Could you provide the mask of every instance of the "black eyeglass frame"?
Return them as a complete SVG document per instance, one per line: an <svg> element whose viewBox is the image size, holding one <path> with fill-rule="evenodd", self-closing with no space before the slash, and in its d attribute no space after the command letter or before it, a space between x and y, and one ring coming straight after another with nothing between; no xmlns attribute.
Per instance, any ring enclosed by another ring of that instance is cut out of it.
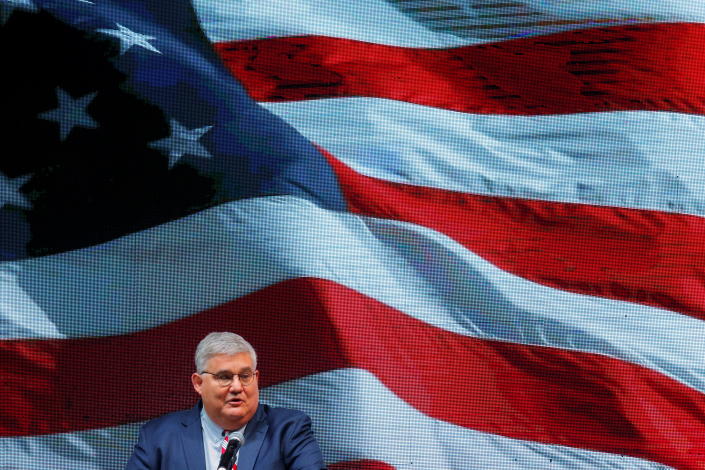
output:
<svg viewBox="0 0 705 470"><path fill-rule="evenodd" d="M206 371L203 371L198 374L207 374L212 375L221 387L226 387L231 386L236 376L241 385L245 387L250 385L254 382L254 378L258 375L258 370L236 374L222 373L214 373ZM224 377L225 375L229 375L229 377ZM245 377L243 380L243 374Z"/></svg>

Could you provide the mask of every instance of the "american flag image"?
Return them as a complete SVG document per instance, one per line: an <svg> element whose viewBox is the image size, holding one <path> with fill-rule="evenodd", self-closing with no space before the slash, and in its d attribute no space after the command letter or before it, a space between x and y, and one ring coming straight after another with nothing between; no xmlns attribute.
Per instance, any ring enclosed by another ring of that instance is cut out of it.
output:
<svg viewBox="0 0 705 470"><path fill-rule="evenodd" d="M705 14L705 4L691 0L203 0L0 0L0 58L3 66L0 201L0 469L121 469L130 455L140 426L149 419L192 406L197 398L189 383L196 343L210 331L233 331L247 338L258 351L262 402L307 412L330 470L705 469Z"/></svg>

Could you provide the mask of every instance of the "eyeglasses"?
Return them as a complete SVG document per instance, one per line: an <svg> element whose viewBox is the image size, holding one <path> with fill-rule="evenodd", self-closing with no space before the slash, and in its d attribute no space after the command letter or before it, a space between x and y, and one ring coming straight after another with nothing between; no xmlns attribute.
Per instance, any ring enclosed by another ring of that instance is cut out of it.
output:
<svg viewBox="0 0 705 470"><path fill-rule="evenodd" d="M202 374L209 374L213 376L216 381L221 387L225 387L230 386L233 382L235 377L237 377L241 385L246 386L250 385L253 381L258 371L246 371L242 373L238 374L233 374L225 372L215 373L204 371L203 370Z"/></svg>

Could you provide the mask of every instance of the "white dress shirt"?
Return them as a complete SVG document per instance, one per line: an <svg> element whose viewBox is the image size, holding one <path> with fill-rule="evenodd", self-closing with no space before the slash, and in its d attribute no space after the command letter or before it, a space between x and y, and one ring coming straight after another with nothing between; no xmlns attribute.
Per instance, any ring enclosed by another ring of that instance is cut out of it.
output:
<svg viewBox="0 0 705 470"><path fill-rule="evenodd" d="M205 458L206 470L216 470L221 456L221 451L224 439L224 430L212 421L203 407L200 414ZM236 431L244 432L246 425ZM239 457L239 449L236 457Z"/></svg>

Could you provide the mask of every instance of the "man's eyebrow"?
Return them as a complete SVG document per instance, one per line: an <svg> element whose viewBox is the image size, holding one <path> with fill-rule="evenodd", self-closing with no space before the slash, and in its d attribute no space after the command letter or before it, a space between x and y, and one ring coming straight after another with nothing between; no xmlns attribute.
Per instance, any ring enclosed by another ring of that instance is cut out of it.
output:
<svg viewBox="0 0 705 470"><path fill-rule="evenodd" d="M234 373L229 370L222 370L215 372L216 375L221 374L235 374L250 373L254 373L253 369L248 367L248 368L241 369L239 372Z"/></svg>

